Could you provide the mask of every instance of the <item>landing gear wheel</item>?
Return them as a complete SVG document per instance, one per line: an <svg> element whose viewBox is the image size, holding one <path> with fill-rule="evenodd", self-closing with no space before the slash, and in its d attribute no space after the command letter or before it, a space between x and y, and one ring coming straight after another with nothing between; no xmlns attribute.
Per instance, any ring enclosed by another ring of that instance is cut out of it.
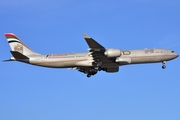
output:
<svg viewBox="0 0 180 120"><path fill-rule="evenodd" d="M101 71L103 69L100 67L98 67L98 71Z"/></svg>
<svg viewBox="0 0 180 120"><path fill-rule="evenodd" d="M87 76L88 78L92 76L88 74Z"/></svg>
<svg viewBox="0 0 180 120"><path fill-rule="evenodd" d="M163 64L162 69L165 69L167 67L164 65Z"/></svg>
<svg viewBox="0 0 180 120"><path fill-rule="evenodd" d="M166 68L165 63L166 65L166 61L162 61L162 69L165 69Z"/></svg>

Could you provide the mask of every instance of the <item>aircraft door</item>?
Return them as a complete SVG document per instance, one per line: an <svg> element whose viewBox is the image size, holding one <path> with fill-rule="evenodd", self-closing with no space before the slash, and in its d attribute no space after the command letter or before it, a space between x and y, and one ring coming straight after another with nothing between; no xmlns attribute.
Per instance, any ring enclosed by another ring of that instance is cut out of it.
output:
<svg viewBox="0 0 180 120"><path fill-rule="evenodd" d="M168 50L164 50L164 54L167 55L168 54Z"/></svg>
<svg viewBox="0 0 180 120"><path fill-rule="evenodd" d="M44 62L46 60L45 56L40 56L35 60L42 62Z"/></svg>
<svg viewBox="0 0 180 120"><path fill-rule="evenodd" d="M136 51L134 51L132 52L133 56L137 56L137 55Z"/></svg>

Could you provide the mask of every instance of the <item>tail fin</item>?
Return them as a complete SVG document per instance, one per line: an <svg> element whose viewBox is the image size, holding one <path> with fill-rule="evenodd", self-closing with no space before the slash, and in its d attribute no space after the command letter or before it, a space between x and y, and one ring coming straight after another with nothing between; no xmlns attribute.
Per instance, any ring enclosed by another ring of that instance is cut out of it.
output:
<svg viewBox="0 0 180 120"><path fill-rule="evenodd" d="M17 51L22 54L26 56L31 55L38 55L38 53L37 53L32 50L27 46L17 37L12 33L5 33L5 35L10 46L12 51Z"/></svg>

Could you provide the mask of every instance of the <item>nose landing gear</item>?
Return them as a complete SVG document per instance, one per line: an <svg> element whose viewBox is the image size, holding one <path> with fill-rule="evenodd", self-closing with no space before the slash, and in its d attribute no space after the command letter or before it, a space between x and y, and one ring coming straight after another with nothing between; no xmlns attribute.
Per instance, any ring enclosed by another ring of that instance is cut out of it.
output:
<svg viewBox="0 0 180 120"><path fill-rule="evenodd" d="M162 62L163 66L162 64L162 69L165 69L166 67L165 63L166 65L166 61L164 61Z"/></svg>
<svg viewBox="0 0 180 120"><path fill-rule="evenodd" d="M165 69L167 67L164 65L163 64L162 69Z"/></svg>

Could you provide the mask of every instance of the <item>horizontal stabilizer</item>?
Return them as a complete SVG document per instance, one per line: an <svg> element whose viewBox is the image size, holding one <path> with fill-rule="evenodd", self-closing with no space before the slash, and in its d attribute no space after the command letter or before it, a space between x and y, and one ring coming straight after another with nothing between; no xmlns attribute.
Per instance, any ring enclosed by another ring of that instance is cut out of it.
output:
<svg viewBox="0 0 180 120"><path fill-rule="evenodd" d="M28 57L17 51L11 51L12 54L15 59L30 59Z"/></svg>
<svg viewBox="0 0 180 120"><path fill-rule="evenodd" d="M10 59L8 60L3 60L3 62L7 62L14 61L16 60L12 60Z"/></svg>

